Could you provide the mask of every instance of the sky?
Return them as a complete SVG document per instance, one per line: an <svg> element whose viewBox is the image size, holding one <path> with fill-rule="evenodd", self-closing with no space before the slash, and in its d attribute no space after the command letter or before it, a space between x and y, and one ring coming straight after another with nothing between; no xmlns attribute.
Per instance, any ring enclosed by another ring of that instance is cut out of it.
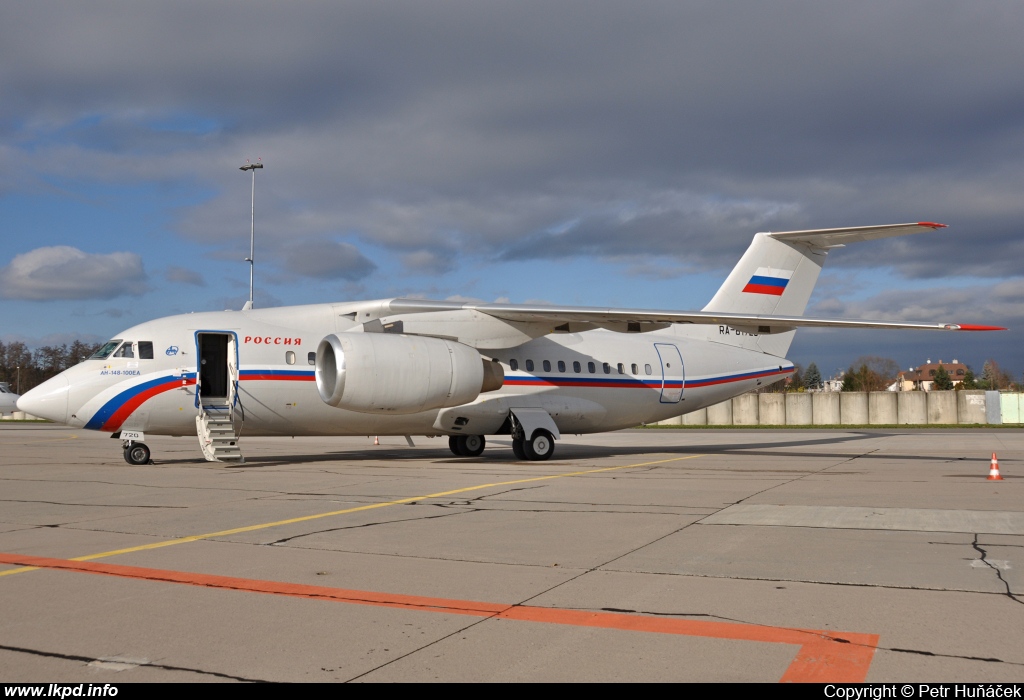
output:
<svg viewBox="0 0 1024 700"><path fill-rule="evenodd" d="M238 167L260 158L255 185L255 302L257 307L404 296L690 310L703 308L757 232L936 220L949 226L935 233L857 244L831 253L807 311L808 316L1004 325L1007 333L800 330L788 357L828 375L866 354L890 358L903 367L956 358L977 370L991 357L1019 378L1024 369L1024 8L1021 2L650 2L640 1L390 2L37 2L6 4L0 32L0 340L39 344L103 340L136 323L175 313L241 307L247 297L252 176Z"/></svg>

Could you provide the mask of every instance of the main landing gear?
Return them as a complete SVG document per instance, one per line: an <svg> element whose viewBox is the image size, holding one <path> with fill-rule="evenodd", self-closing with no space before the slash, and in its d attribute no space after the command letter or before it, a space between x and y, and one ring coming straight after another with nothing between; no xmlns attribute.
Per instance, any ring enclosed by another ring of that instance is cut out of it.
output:
<svg viewBox="0 0 1024 700"><path fill-rule="evenodd" d="M530 440L513 436L512 447L515 456L520 460L541 461L549 459L554 451L554 438L548 431L536 428ZM452 453L461 457L476 457L483 453L486 441L483 435L458 435L449 437L449 447Z"/></svg>
<svg viewBox="0 0 1024 700"><path fill-rule="evenodd" d="M127 463L137 466L150 463L151 451L148 446L140 442L124 441L123 446L124 458Z"/></svg>
<svg viewBox="0 0 1024 700"><path fill-rule="evenodd" d="M529 440L519 437L513 437L513 451L517 458L533 461L543 461L549 459L554 451L554 438L548 431L541 429L536 429Z"/></svg>
<svg viewBox="0 0 1024 700"><path fill-rule="evenodd" d="M458 435L449 437L449 448L456 456L471 457L479 456L484 450L486 442L485 437L481 435Z"/></svg>

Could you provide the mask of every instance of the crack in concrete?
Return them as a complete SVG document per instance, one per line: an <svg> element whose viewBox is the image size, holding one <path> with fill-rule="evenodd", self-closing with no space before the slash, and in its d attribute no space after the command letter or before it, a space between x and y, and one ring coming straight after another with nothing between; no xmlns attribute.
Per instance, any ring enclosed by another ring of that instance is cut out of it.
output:
<svg viewBox="0 0 1024 700"><path fill-rule="evenodd" d="M98 507L117 508L142 508L165 509L187 509L188 506L148 505L131 505L109 504L71 503L46 501L26 499L0 499L0 502L35 504L45 504L63 506Z"/></svg>
<svg viewBox="0 0 1024 700"><path fill-rule="evenodd" d="M408 518L374 522L324 529L292 536L266 543L260 546L279 546L285 543L314 535L340 531L367 528L383 525L401 523L406 523L441 518L451 517L468 513L475 512L475 510L471 509L466 511L451 512L435 515L430 515ZM321 550L324 551L340 551L338 550Z"/></svg>
<svg viewBox="0 0 1024 700"><path fill-rule="evenodd" d="M987 551L979 545L977 532L972 543L972 547L981 554L981 561L987 566L995 572L998 579L1003 585L1005 589L1005 595L1015 602L1020 604L1024 604L1024 600L1019 599L1012 591L1008 582L1004 578L1000 569L987 560Z"/></svg>
<svg viewBox="0 0 1024 700"><path fill-rule="evenodd" d="M169 665L152 662L147 662L139 665L164 670L188 672L244 682L261 683L268 683L273 682L268 680L244 677L219 672L187 667ZM0 644L0 650L4 650L29 655L73 661L80 661L87 664L99 660L91 657L73 654L68 654L4 645Z"/></svg>

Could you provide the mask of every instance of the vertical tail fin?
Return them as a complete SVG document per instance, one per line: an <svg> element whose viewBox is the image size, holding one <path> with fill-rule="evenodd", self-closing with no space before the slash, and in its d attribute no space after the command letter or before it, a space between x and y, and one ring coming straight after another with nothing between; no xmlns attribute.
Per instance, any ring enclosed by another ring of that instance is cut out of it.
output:
<svg viewBox="0 0 1024 700"><path fill-rule="evenodd" d="M704 311L776 315L803 315L829 250L853 242L925 232L946 227L940 223L922 222L905 224L756 234L749 247ZM717 342L728 343L782 357L788 350L796 331L791 331L774 335L723 335L716 333L708 338Z"/></svg>

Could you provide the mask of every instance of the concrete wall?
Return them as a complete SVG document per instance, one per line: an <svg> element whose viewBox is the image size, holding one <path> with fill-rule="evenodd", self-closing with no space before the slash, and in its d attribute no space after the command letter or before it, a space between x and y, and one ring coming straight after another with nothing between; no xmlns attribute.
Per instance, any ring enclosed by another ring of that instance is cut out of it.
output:
<svg viewBox="0 0 1024 700"><path fill-rule="evenodd" d="M786 395L782 393L766 393L758 395L758 423L761 425L786 425Z"/></svg>
<svg viewBox="0 0 1024 700"><path fill-rule="evenodd" d="M1004 424L1008 423L1015 424L1024 422L1024 415L1022 415L1022 409L1024 409L1024 403L1022 394L1016 393L1001 393L1000 398L1001 420Z"/></svg>
<svg viewBox="0 0 1024 700"><path fill-rule="evenodd" d="M965 390L961 391L907 392L838 392L746 394L686 415L662 421L661 425L841 425L1012 424L1024 424L1024 393Z"/></svg>
<svg viewBox="0 0 1024 700"><path fill-rule="evenodd" d="M927 400L927 393L918 391L905 391L901 392L893 392L897 399L897 423L908 425L923 425L928 423Z"/></svg>
<svg viewBox="0 0 1024 700"><path fill-rule="evenodd" d="M898 413L897 392L877 391L868 393L868 410L869 424L876 425L895 425L898 421L897 417Z"/></svg>
<svg viewBox="0 0 1024 700"><path fill-rule="evenodd" d="M806 393L788 392L782 395L785 397L785 416L787 425L813 425L812 394Z"/></svg>
<svg viewBox="0 0 1024 700"><path fill-rule="evenodd" d="M957 408L956 412L957 422L963 424L982 424L986 423L986 399L984 391L972 390L963 390L955 392L957 403Z"/></svg>
<svg viewBox="0 0 1024 700"><path fill-rule="evenodd" d="M683 425L708 425L708 413L706 407L692 413L687 414L683 416Z"/></svg>
<svg viewBox="0 0 1024 700"><path fill-rule="evenodd" d="M817 392L812 395L812 424L817 425L840 425L840 394L835 392Z"/></svg>
<svg viewBox="0 0 1024 700"><path fill-rule="evenodd" d="M927 399L928 424L957 424L957 403L956 392L952 391L932 391L926 393Z"/></svg>
<svg viewBox="0 0 1024 700"><path fill-rule="evenodd" d="M720 403L706 408L708 425L733 425L733 420L732 399Z"/></svg>
<svg viewBox="0 0 1024 700"><path fill-rule="evenodd" d="M868 410L869 406L867 392L840 392L840 424L845 425L864 425L868 424L869 420Z"/></svg>
<svg viewBox="0 0 1024 700"><path fill-rule="evenodd" d="M732 403L733 425L759 425L759 414L758 412L759 402L757 394L743 394L732 399Z"/></svg>

